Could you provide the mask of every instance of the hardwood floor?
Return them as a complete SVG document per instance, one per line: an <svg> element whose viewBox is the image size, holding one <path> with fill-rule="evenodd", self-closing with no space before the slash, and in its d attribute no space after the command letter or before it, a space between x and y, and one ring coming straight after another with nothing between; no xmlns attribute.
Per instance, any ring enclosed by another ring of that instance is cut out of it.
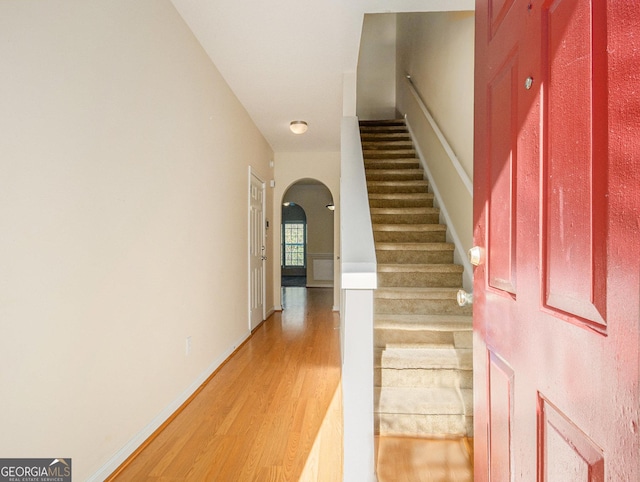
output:
<svg viewBox="0 0 640 482"><path fill-rule="evenodd" d="M284 311L271 316L215 375L185 409L125 467L111 481L293 481L297 480L340 481L342 472L342 429L339 340L339 315L331 311L333 291L329 289L286 288L283 297Z"/></svg>
<svg viewBox="0 0 640 482"><path fill-rule="evenodd" d="M284 288L283 294L284 311L269 317L202 388L189 404L149 443L110 477L108 481L154 481L161 482L184 481L287 481L340 482L342 477L342 396L340 381L339 314L332 312L332 289ZM472 481L471 446L464 441L442 441L384 437L378 440L378 482Z"/></svg>
<svg viewBox="0 0 640 482"><path fill-rule="evenodd" d="M454 439L427 439L403 437L379 437L377 441L377 473L379 482L473 482L473 440L468 438Z"/></svg>

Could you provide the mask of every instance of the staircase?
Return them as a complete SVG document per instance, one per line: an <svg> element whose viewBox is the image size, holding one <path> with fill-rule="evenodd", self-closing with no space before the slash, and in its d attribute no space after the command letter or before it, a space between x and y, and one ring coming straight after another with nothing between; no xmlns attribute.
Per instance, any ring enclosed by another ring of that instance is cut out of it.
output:
<svg viewBox="0 0 640 482"><path fill-rule="evenodd" d="M378 287L374 296L375 380L375 407L376 433L383 436L446 437L472 436L472 323L470 307L459 307L456 300L457 291L462 288L462 267L453 263L454 246L446 241L446 226L439 223L439 210L433 207L433 199L403 119L388 121L360 121L360 127L378 267Z"/></svg>

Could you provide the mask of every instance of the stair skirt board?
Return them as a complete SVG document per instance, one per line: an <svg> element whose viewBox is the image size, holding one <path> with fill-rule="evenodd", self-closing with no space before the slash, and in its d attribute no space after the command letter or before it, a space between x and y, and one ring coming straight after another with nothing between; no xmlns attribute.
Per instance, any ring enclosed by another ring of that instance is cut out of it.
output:
<svg viewBox="0 0 640 482"><path fill-rule="evenodd" d="M365 169L378 266L378 288L374 294L374 322L375 364L374 368L376 433L381 435L448 438L473 435L473 414L472 335L471 307L458 307L456 295L462 285L463 267L454 264L454 245L446 242L447 226L439 223L440 210L434 207L434 199L403 119L380 121L361 121L360 126Z"/></svg>

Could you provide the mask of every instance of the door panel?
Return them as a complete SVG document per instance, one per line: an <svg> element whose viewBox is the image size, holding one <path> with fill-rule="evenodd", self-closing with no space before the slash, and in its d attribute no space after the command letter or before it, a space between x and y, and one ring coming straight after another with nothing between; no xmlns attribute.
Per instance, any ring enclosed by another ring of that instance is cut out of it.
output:
<svg viewBox="0 0 640 482"><path fill-rule="evenodd" d="M543 10L543 58L548 59L545 78L545 153L543 178L544 186L544 257L545 305L560 316L568 315L568 320L587 324L601 330L606 328L606 229L607 201L606 144L607 122L606 108L608 93L601 77L592 72L606 72L606 62L602 62L605 43L599 40L606 29L606 12L594 11L588 0L558 0Z"/></svg>
<svg viewBox="0 0 640 482"><path fill-rule="evenodd" d="M563 482L567 481L578 482L604 482L604 469L605 463L602 451L586 434L577 427L553 405L541 396L539 400L539 432L538 437L541 442L539 450L539 465L541 469L541 482Z"/></svg>
<svg viewBox="0 0 640 482"><path fill-rule="evenodd" d="M489 276L489 285L494 288L516 294L516 224L516 183L518 118L517 113L518 100L517 96L518 52L514 51L489 85L488 100L489 121L488 130L488 159L491 190L489 196L488 214L489 220L488 240Z"/></svg>
<svg viewBox="0 0 640 482"><path fill-rule="evenodd" d="M476 5L476 64L474 176L474 244L486 250L485 262L474 270L474 445L476 481L607 481L640 480L640 98L636 92L640 81L640 10L635 3L618 0L478 1Z"/></svg>
<svg viewBox="0 0 640 482"><path fill-rule="evenodd" d="M249 281L249 294L250 328L253 329L264 320L265 287L264 284L265 273L264 266L266 257L264 229L264 183L254 175L250 174L250 186L249 235L250 239L249 248L249 262L250 266Z"/></svg>
<svg viewBox="0 0 640 482"><path fill-rule="evenodd" d="M490 437L489 444L491 448L490 473L492 480L510 481L512 444L511 421L513 417L513 388L514 374L512 369L495 353L489 352L489 395L490 399L489 430Z"/></svg>
<svg viewBox="0 0 640 482"><path fill-rule="evenodd" d="M515 0L489 0L490 16L489 14L490 22L490 29L492 38L495 35L506 16L507 13L513 4Z"/></svg>

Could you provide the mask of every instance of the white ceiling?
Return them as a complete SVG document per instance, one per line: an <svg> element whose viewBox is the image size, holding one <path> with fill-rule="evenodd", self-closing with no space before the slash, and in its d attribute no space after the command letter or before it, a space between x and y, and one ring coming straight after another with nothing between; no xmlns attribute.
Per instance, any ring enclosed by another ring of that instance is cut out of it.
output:
<svg viewBox="0 0 640 482"><path fill-rule="evenodd" d="M275 152L326 151L338 151L340 143L340 120L343 114L343 74L356 72L363 17L367 13L414 12L453 10L473 10L475 0L317 0L313 2L309 0L171 0L265 137ZM305 135L295 135L288 130L290 120L306 120L310 127Z"/></svg>

